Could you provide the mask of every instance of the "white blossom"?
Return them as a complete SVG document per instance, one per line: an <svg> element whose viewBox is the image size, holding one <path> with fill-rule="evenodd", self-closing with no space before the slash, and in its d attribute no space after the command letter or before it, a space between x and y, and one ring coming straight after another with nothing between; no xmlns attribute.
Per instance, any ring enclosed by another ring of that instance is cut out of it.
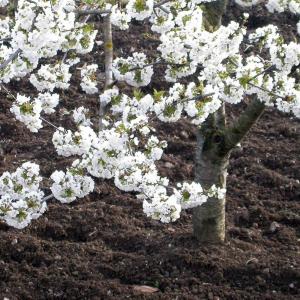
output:
<svg viewBox="0 0 300 300"><path fill-rule="evenodd" d="M91 64L93 65L86 65L82 68L81 69L81 77L82 81L80 85L83 90L84 91L88 94L94 94L98 92L97 83L97 77L96 72L98 68L99 67L95 64Z"/></svg>
<svg viewBox="0 0 300 300"><path fill-rule="evenodd" d="M42 104L40 100L36 99L33 101L28 97L18 94L16 98L16 100L13 104L10 110L15 116L17 120L18 120L24 123L27 128L32 132L38 132L39 129L42 128L42 122L40 118L40 115L43 108L42 109Z"/></svg>

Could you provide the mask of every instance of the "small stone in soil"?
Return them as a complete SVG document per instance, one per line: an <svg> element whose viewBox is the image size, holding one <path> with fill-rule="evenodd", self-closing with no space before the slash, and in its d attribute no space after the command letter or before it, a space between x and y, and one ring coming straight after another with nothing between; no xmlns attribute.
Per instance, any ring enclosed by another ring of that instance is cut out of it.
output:
<svg viewBox="0 0 300 300"><path fill-rule="evenodd" d="M269 229L271 233L272 233L276 232L279 228L280 227L279 223L278 223L274 221L274 222L271 223Z"/></svg>
<svg viewBox="0 0 300 300"><path fill-rule="evenodd" d="M168 162L166 162L165 165L166 168L173 168L174 166L172 163Z"/></svg>

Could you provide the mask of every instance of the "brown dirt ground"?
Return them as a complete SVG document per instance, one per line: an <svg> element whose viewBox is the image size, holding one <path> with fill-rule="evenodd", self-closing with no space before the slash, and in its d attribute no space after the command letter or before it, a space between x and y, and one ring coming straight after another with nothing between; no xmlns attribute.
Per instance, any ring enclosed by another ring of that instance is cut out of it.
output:
<svg viewBox="0 0 300 300"><path fill-rule="evenodd" d="M147 218L143 214L141 204L133 195L124 193L115 188L112 182L97 180L96 190L84 199L66 206L51 199L47 213L21 232L0 222L0 298L16 299L235 299L300 299L300 259L299 254L300 212L300 174L299 121L290 116L268 109L240 147L233 151L229 171L227 205L227 239L223 245L199 245L191 234L191 211L186 211L178 222L165 225ZM0 161L0 174L6 170L14 170L24 159L40 163L43 176L48 177L55 168L63 168L70 163L69 159L57 157L51 142L52 127L45 126L39 135L32 134L18 122L13 119L9 111L11 100L1 91L0 122L0 139L3 151ZM195 144L195 130L185 119L175 126L171 124L156 124L159 136L167 140L169 146L159 167L162 173L176 181L193 179L193 163ZM72 126L70 118L63 113L83 104L96 111L97 98L85 96L80 90L75 77L72 81L72 88L62 94L63 99L56 114L48 118L58 125ZM150 55L157 45L157 41L144 34L149 29L134 24L128 37L119 31L115 33L115 43L125 54L139 48L147 47ZM10 88L13 92L32 93L32 87L25 81L11 83ZM258 9L251 12L250 25L254 28L266 20ZM158 288L158 292L151 294L136 292L133 285L146 285ZM287 35L294 22L288 15L278 21ZM239 112L239 106L228 109L228 119L233 119ZM228 12L238 19L241 13L234 5ZM161 75L155 78L153 86L161 87ZM98 57L104 54L97 47L93 53ZM270 230L274 224L278 225L275 231ZM85 61L94 61L90 55Z"/></svg>

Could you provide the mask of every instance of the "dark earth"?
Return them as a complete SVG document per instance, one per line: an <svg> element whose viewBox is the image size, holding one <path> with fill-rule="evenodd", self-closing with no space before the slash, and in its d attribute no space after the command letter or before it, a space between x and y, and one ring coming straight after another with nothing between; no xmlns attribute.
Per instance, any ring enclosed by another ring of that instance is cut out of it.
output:
<svg viewBox="0 0 300 300"><path fill-rule="evenodd" d="M95 191L88 196L69 205L64 205L55 200L50 200L47 212L24 230L16 230L0 222L0 299L196 299L300 299L300 258L299 254L300 238L300 168L299 121L292 116L268 108L263 116L250 132L240 147L234 150L231 156L228 181L226 242L222 245L199 244L192 236L191 211L183 213L182 218L173 224L163 224L149 219L143 214L141 203L131 194L121 192L109 181L97 180ZM39 134L32 134L19 122L15 121L9 110L12 100L2 89L0 93L0 140L2 149L0 153L0 174L7 170L13 171L25 160L36 162L41 166L42 175L47 179L54 169L64 169L72 160L57 156L51 142L53 128L46 124ZM175 125L154 122L160 138L167 140L169 145L159 167L162 175L167 176L173 181L192 180L194 172L195 128L184 119ZM71 119L67 112L82 105L90 108L95 122L97 110L97 96L85 96L78 84L78 70L72 80L71 89L62 93L62 99L56 113L48 117L54 124L74 128ZM147 48L146 54L153 56L158 43L156 37L151 37L148 25L132 24L129 35L119 31L114 31L116 53L124 55L142 48ZM261 6L250 11L249 25L251 29L273 22L277 23L287 38L295 39L295 18L287 14L271 16ZM6 86L14 93L35 94L33 87L25 79ZM103 69L103 50L97 45L93 54L85 58L86 63L97 62ZM231 4L223 22L240 18L242 11ZM153 87L162 88L161 71L158 67L158 73L151 86L146 88L145 93ZM227 107L228 121L234 119L243 107ZM154 288L150 290L142 285Z"/></svg>

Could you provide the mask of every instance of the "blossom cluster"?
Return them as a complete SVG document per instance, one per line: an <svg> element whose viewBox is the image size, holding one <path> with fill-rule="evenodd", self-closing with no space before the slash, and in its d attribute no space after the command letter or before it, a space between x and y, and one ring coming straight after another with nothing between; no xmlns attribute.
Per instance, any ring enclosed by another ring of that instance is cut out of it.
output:
<svg viewBox="0 0 300 300"><path fill-rule="evenodd" d="M68 89L69 85L69 81L71 77L71 75L69 71L70 65L62 63L59 63L54 65L42 65L36 74L32 74L30 77L30 81L33 86L39 91L43 91L47 90L52 92L55 88L60 89Z"/></svg>
<svg viewBox="0 0 300 300"><path fill-rule="evenodd" d="M82 198L94 190L94 182L91 177L84 175L84 169L80 166L79 161L74 161L71 168L69 168L66 172L60 171L55 171L50 177L53 181L51 188L50 188L55 198L59 200L62 203L70 203L78 198Z"/></svg>
<svg viewBox="0 0 300 300"><path fill-rule="evenodd" d="M42 126L41 114L43 111L47 114L50 114L54 112L54 108L58 105L59 101L59 94L51 94L47 92L45 93L39 93L37 97L33 101L28 97L18 94L10 110L14 114L16 119L24 123L25 126L32 132L37 132Z"/></svg>
<svg viewBox="0 0 300 300"><path fill-rule="evenodd" d="M247 36L247 30L234 21L227 26L223 26L212 32L205 29L201 24L203 20L201 8L190 2L182 1L181 6L182 10L172 17L172 25L160 31L160 39L161 43L158 49L161 53L161 58L167 66L165 76L166 81L175 82L194 74L201 68L202 70L198 76L198 84L192 82L185 88L180 84L176 82L167 95L158 93L154 105L154 110L159 119L163 121L177 121L184 111L192 118L193 122L198 125L204 122L209 115L217 110L224 101L233 104L240 103L246 95L256 94L261 101L271 106L276 106L280 111L291 112L298 116L300 103L299 94L299 86L289 74L294 66L299 65L299 45L293 42L285 44L276 27L272 25L257 29L254 33ZM143 55L135 52L131 58L118 58L114 61L113 70L116 80L125 81L134 87L139 86L135 79L142 77L151 66L147 65L148 61L144 54L139 64L134 63L134 56ZM255 55L245 58L239 53L246 38L256 47L265 47L269 52L269 57L265 59L260 58ZM270 67L270 61L274 66L274 71L263 72ZM172 89L179 88L180 92L173 94ZM172 3L166 3L166 8L171 7ZM122 95L122 102L126 101L126 97ZM143 64L148 66L141 70ZM152 79L148 77L147 84ZM167 14L163 10L162 14Z"/></svg>
<svg viewBox="0 0 300 300"><path fill-rule="evenodd" d="M117 81L124 81L128 84L135 87L145 86L149 84L151 80L153 73L153 67L148 65L148 61L145 54L136 52L132 56L126 59L122 58L116 58L113 62L113 73Z"/></svg>
<svg viewBox="0 0 300 300"><path fill-rule="evenodd" d="M8 4L9 0L0 0L0 7L6 6Z"/></svg>
<svg viewBox="0 0 300 300"><path fill-rule="evenodd" d="M295 0L269 0L266 6L269 11L273 13L275 12L279 12L280 13L285 11L288 10L294 14L300 14L300 5L299 1Z"/></svg>
<svg viewBox="0 0 300 300"><path fill-rule="evenodd" d="M4 172L0 178L0 220L4 220L9 225L19 229L26 227L32 220L37 218L44 213L47 207L46 203L43 199L44 193L41 191L39 186L42 179L39 175L39 167L36 163L26 162L13 173Z"/></svg>
<svg viewBox="0 0 300 300"><path fill-rule="evenodd" d="M91 121L88 116L89 112L89 110L83 107L77 107L73 112L73 118L77 126L83 125L81 126L90 126L92 125Z"/></svg>
<svg viewBox="0 0 300 300"><path fill-rule="evenodd" d="M13 78L18 78L23 77L37 68L41 58L53 57L60 51L66 52L71 50L79 54L86 54L92 50L97 30L94 30L92 25L74 21L76 18L75 11L76 4L74 0L59 0L55 1L37 0L18 0L18 7L14 19L6 18L0 22L0 31L1 35L0 50L0 61L4 62L14 57L12 63L7 65L1 72L0 76L0 80L6 83ZM68 64L58 64L54 66L42 66L37 75L31 76L31 82L40 90L48 90L52 91L55 86L54 81L62 76L57 82L58 88L68 88L67 83L69 79L67 74L69 68L72 64L70 59ZM52 83L48 88L45 84L47 80ZM8 39L8 44L5 39Z"/></svg>
<svg viewBox="0 0 300 300"><path fill-rule="evenodd" d="M67 157L74 155L82 155L86 153L90 148L92 146L93 140L97 138L96 134L91 127L81 125L78 127L78 131L74 132L74 133L70 130L66 130L61 127L57 129L53 135L52 142L55 147L58 154Z"/></svg>
<svg viewBox="0 0 300 300"><path fill-rule="evenodd" d="M163 150L167 145L165 141L161 141L153 134L153 130L149 125L149 118L147 114L151 111L154 101L150 95L144 95L136 90L133 97L120 94L118 89L114 87L110 90L106 90L100 97L100 101L110 106L111 118L115 118L114 123L105 122L105 128L97 134L90 127L80 125L75 133L60 128L53 134L53 143L59 155L67 156L80 156L75 164L80 165L82 174L86 172L96 178L113 179L115 184L119 189L129 192L136 192L143 201L144 212L148 215L165 222L175 221L180 215L181 210L199 205L205 202L208 198L199 184L192 183L191 188L189 183L184 184L184 189L193 189L196 185L198 189L196 193L192 193L189 199L183 189L170 188L168 179L159 175L155 162L163 156ZM75 186L79 186L79 180L75 180L70 172L57 171L51 177L55 182L51 189L56 198L62 201L72 201L81 194L77 192ZM174 190L171 195L169 189ZM179 92L174 89L174 93Z"/></svg>

